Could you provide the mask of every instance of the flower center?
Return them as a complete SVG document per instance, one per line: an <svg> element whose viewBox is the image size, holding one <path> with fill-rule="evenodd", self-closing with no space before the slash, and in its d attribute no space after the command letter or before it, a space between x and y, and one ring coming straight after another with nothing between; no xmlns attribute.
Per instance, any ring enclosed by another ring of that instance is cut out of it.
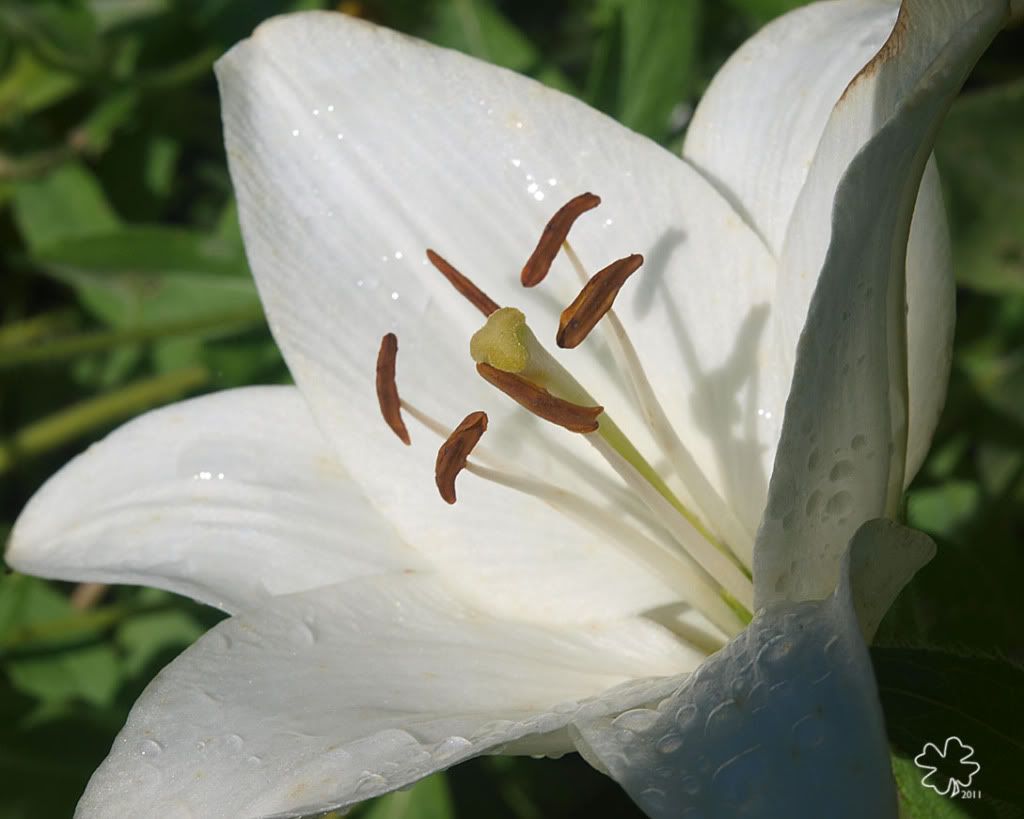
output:
<svg viewBox="0 0 1024 819"><path fill-rule="evenodd" d="M427 250L428 261L487 319L470 341L470 353L481 376L532 414L584 437L642 502L660 535L654 539L618 521L610 527L621 535L623 549L663 576L668 572L680 588L680 595L730 636L750 621L753 595L749 571L728 544L685 504L592 395L547 351L528 326L524 313L512 307L501 307L434 250ZM638 356L612 307L619 290L644 262L639 253L614 261L591 278L566 240L574 221L601 201L588 192L569 201L549 221L521 274L521 284L531 288L543 281L560 249L565 251L584 284L577 298L562 312L555 343L568 350L579 346L603 318L609 327L620 369L626 373L646 424L705 515L723 511L724 506L677 437L646 378ZM384 420L405 444L411 443L401 413L402 409L445 439L437 458L435 477L440 494L449 504L456 501L455 478L464 469L482 477L535 496L590 526L600 517L602 534L609 535L609 514L579 496L504 468L496 469L468 459L488 425L484 412L472 412L453 432L399 397L394 377L397 339L390 333L383 339L377 365L377 391Z"/></svg>

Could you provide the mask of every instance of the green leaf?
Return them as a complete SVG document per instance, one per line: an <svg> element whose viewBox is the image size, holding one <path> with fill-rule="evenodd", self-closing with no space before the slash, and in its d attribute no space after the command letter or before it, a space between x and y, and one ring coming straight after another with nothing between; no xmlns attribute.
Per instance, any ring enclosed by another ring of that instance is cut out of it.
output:
<svg viewBox="0 0 1024 819"><path fill-rule="evenodd" d="M1024 710L1020 706L1021 693L1024 689L1024 669L1008 660L994 657L965 656L945 651L917 648L875 648L871 652L890 741L900 756L912 759L922 751L927 741L941 746L949 736L954 736L975 749L974 758L982 767L970 786L981 790L984 798L1019 805L1024 804L1024 781L1019 774L1024 755Z"/></svg>
<svg viewBox="0 0 1024 819"><path fill-rule="evenodd" d="M439 773L422 780L411 789L390 794L373 801L365 813L361 814L362 819L454 819L455 815L451 798L444 774Z"/></svg>
<svg viewBox="0 0 1024 819"><path fill-rule="evenodd" d="M101 58L101 49L95 22L89 10L83 3L72 0L36 0L30 3L13 3L0 6L0 27L15 39L27 43L44 62L78 71L89 71L98 68Z"/></svg>
<svg viewBox="0 0 1024 819"><path fill-rule="evenodd" d="M71 161L39 178L17 183L12 204L14 219L27 246L32 250L63 241L111 231L118 227L119 219L106 198L96 177L81 162Z"/></svg>
<svg viewBox="0 0 1024 819"><path fill-rule="evenodd" d="M952 537L972 522L981 502L980 488L975 483L963 481L949 481L936 487L913 490L907 495L907 513L908 521L911 526L942 537Z"/></svg>
<svg viewBox="0 0 1024 819"><path fill-rule="evenodd" d="M959 283L966 287L995 293L1024 292L1024 234L1020 231L1024 220L1024 157L1020 150L1021 133L1024 129L1024 79L963 96L955 103L942 128L936 149L947 197L951 220L955 267Z"/></svg>
<svg viewBox="0 0 1024 819"><path fill-rule="evenodd" d="M80 78L73 73L55 69L43 63L27 49L17 51L12 64L0 76L0 123L6 124L27 116L58 102L73 93L79 86Z"/></svg>
<svg viewBox="0 0 1024 819"><path fill-rule="evenodd" d="M970 814L965 811L966 804L964 800L951 800L939 795L936 791L922 786L922 777L925 773L909 758L894 756L892 760L893 773L896 781L900 804L902 819L969 819Z"/></svg>
<svg viewBox="0 0 1024 819"><path fill-rule="evenodd" d="M748 15L755 23L760 25L800 6L807 4L810 0L729 0L729 4L738 12Z"/></svg>
<svg viewBox="0 0 1024 819"><path fill-rule="evenodd" d="M126 226L113 232L59 242L38 251L33 258L53 276L75 288L84 305L105 322L116 327L134 326L151 322L201 318L232 310L258 306L258 298L243 257L234 243L204 233L160 226Z"/></svg>
<svg viewBox="0 0 1024 819"><path fill-rule="evenodd" d="M82 700L98 705L108 705L113 702L120 680L117 656L112 647L97 641L100 634L99 629L92 633L80 634L78 642L70 647L40 642L33 653L21 652L18 657L6 662L6 670L13 685L49 706L72 700ZM0 643L12 632L71 617L74 611L67 599L44 581L19 575L11 575L0 579Z"/></svg>
<svg viewBox="0 0 1024 819"><path fill-rule="evenodd" d="M666 138L673 129L672 115L677 106L685 103L693 95L693 79L697 40L700 29L700 4L698 0L673 0L669 2L635 2L631 0L605 0L601 13L605 18L605 30L587 85L587 99L629 127L659 140Z"/></svg>

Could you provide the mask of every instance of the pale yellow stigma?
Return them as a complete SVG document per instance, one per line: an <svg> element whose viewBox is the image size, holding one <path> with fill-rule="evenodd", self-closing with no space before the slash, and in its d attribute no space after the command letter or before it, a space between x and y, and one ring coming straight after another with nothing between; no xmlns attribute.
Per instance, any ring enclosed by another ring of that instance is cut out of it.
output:
<svg viewBox="0 0 1024 819"><path fill-rule="evenodd" d="M473 360L479 364L486 364L505 372L518 374L524 372L530 364L530 352L528 348L528 330L525 316L520 310L510 307L504 307L495 311L488 317L484 326L473 335L470 342L470 352Z"/></svg>

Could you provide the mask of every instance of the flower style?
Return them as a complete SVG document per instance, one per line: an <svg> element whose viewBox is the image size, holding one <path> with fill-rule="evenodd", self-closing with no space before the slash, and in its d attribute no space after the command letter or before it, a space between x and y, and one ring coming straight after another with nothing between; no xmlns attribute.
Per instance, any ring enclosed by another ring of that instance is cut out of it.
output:
<svg viewBox="0 0 1024 819"><path fill-rule="evenodd" d="M767 27L730 59L696 112L681 160L577 102L522 77L337 14L308 13L271 20L219 62L226 144L249 257L271 326L297 385L234 390L184 402L132 421L62 469L29 504L14 529L6 558L16 569L52 577L159 585L234 613L165 669L144 693L79 805L79 815L303 815L366 800L483 752L560 754L574 749L617 779L649 816L895 816L895 798L876 693L865 645L896 593L934 549L928 539L886 521L925 454L946 388L953 314L948 242L930 146L947 104L1008 13L1004 0L908 0L903 4L846 0L806 6Z"/></svg>

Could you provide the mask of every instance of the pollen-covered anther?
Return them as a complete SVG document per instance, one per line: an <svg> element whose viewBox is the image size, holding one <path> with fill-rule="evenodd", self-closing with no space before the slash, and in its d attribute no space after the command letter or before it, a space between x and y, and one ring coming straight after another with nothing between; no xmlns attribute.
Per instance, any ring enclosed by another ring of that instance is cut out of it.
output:
<svg viewBox="0 0 1024 819"><path fill-rule="evenodd" d="M628 279L644 263L643 255L633 254L608 265L593 276L582 289L577 297L561 314L556 340L559 347L570 349L577 347L588 335L601 318L610 310L619 291Z"/></svg>
<svg viewBox="0 0 1024 819"><path fill-rule="evenodd" d="M486 363L477 363L477 371L482 377L536 416L576 433L588 433L597 431L599 427L597 419L604 410L602 406L582 406L554 396L545 389L518 375L498 369Z"/></svg>
<svg viewBox="0 0 1024 819"><path fill-rule="evenodd" d="M459 473L465 468L468 457L487 428L488 420L486 413L478 411L467 416L449 436L439 449L435 466L435 481L442 498L449 504L456 503L455 480Z"/></svg>
<svg viewBox="0 0 1024 819"><path fill-rule="evenodd" d="M376 370L376 390L381 413L387 424L403 443L410 445L411 441L408 431L401 415L401 404L395 379L395 367L398 347L397 338L394 333L388 333L382 339L377 359Z"/></svg>
<svg viewBox="0 0 1024 819"><path fill-rule="evenodd" d="M596 195L588 192L576 196L560 208L548 222L535 249L521 271L521 284L525 287L532 287L540 283L547 275L553 261L575 222L582 214L598 206L602 200Z"/></svg>
<svg viewBox="0 0 1024 819"><path fill-rule="evenodd" d="M429 261L449 282L452 286L486 317L490 315L499 309L499 305L495 302L466 276L461 273L444 258L431 249L427 249L426 254Z"/></svg>

